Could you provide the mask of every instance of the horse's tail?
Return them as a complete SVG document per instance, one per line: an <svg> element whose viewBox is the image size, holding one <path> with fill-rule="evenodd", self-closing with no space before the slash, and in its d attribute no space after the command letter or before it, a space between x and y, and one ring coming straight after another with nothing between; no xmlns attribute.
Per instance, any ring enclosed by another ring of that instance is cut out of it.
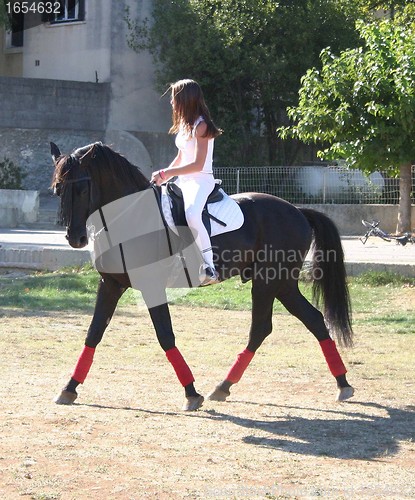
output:
<svg viewBox="0 0 415 500"><path fill-rule="evenodd" d="M344 262L344 255L339 232L331 219L322 213L311 209L301 208L302 212L308 221L313 230L313 242L312 246L313 254L312 267L313 289L313 301L318 307L320 300L322 303L325 320L330 331L343 346L351 346L353 342L353 332L351 324L351 306Z"/></svg>

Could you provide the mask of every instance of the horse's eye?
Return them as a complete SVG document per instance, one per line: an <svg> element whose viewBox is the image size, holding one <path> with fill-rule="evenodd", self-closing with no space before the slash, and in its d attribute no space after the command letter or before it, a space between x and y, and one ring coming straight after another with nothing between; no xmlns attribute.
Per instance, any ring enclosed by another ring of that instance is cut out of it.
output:
<svg viewBox="0 0 415 500"><path fill-rule="evenodd" d="M77 188L78 193L83 196L87 195L89 192L89 188L88 183L84 182L79 182Z"/></svg>

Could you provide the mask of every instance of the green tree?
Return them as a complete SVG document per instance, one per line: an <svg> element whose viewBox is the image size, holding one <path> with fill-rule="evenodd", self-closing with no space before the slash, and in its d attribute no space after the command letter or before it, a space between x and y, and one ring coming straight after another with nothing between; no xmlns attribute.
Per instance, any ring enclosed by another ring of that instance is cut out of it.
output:
<svg viewBox="0 0 415 500"><path fill-rule="evenodd" d="M22 189L22 183L26 175L22 170L20 166L17 165L7 158L5 157L3 161L0 161L0 189L10 189L15 190Z"/></svg>
<svg viewBox="0 0 415 500"><path fill-rule="evenodd" d="M372 11L377 9L381 9L392 12L398 10L404 10L407 6L415 3L415 0L360 0L360 5L364 8Z"/></svg>
<svg viewBox="0 0 415 500"><path fill-rule="evenodd" d="M6 4L7 4L6 0L0 0L0 28L6 28L6 29L10 28L10 18L7 13L7 8Z"/></svg>
<svg viewBox="0 0 415 500"><path fill-rule="evenodd" d="M376 23L366 24L358 22L358 28L364 43L360 48L343 51L337 58L328 48L321 52L322 70L310 69L303 77L298 106L289 108L288 113L294 125L278 129L282 137L295 137L307 143L328 144L318 153L322 158L331 159L345 158L351 167L358 167L370 172L379 169L387 170L392 174L400 173L400 199L397 230L401 232L411 230L411 164L415 157L415 88L413 84L415 77L415 37L412 28L396 25L390 19Z"/></svg>
<svg viewBox="0 0 415 500"><path fill-rule="evenodd" d="M354 25L357 13L355 0L225 0L154 0L152 18L141 24L127 17L131 30L130 44L137 50L150 49L158 65L158 80L161 90L165 90L167 83L185 77L195 78L202 86L214 118L225 133L217 145L218 158L221 164L271 164L292 163L295 152L276 136L275 129L286 121L286 107L296 103L301 77L308 68L318 64L320 50L330 44L335 51L356 46L358 38Z"/></svg>
<svg viewBox="0 0 415 500"><path fill-rule="evenodd" d="M9 22L7 14L5 2L4 0L0 0L0 28L2 27L6 27L6 29L9 25Z"/></svg>

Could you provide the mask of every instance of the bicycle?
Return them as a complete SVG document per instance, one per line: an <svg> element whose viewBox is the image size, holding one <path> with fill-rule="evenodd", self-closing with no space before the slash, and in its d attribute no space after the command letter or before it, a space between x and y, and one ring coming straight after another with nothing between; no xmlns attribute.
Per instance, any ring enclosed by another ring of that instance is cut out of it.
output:
<svg viewBox="0 0 415 500"><path fill-rule="evenodd" d="M379 227L380 221L373 220L372 223L366 220L362 220L362 224L368 229L364 235L360 240L364 245L366 243L369 237L374 236L379 237L383 240L389 242L395 240L397 244L404 246L408 243L415 244L415 237L411 233L407 232L400 236L396 236L386 232Z"/></svg>

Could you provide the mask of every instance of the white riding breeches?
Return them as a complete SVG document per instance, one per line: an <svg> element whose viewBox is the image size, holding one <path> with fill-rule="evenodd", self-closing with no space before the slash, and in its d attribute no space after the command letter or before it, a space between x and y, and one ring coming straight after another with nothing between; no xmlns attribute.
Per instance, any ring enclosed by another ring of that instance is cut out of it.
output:
<svg viewBox="0 0 415 500"><path fill-rule="evenodd" d="M186 220L193 233L196 243L205 261L209 266L214 267L213 262L213 255L211 247L211 243L209 235L202 221L202 212L208 197L214 188L215 182L213 174L203 173L194 174L179 176L175 183L182 189L183 196Z"/></svg>

